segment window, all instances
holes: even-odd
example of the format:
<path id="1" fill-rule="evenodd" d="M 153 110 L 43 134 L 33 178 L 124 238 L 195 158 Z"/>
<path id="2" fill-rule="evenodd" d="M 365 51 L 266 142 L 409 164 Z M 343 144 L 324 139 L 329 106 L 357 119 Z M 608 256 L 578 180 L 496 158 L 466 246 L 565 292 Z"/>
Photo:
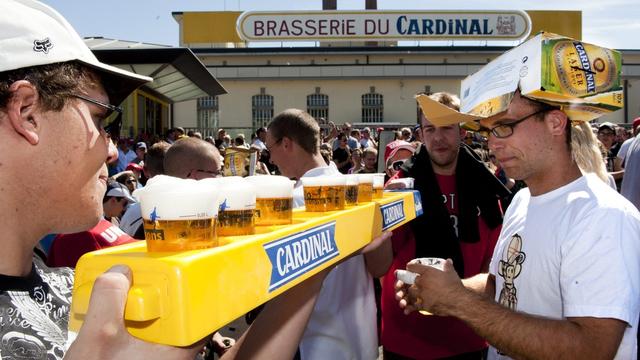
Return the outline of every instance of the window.
<path id="1" fill-rule="evenodd" d="M 169 115 L 169 106 L 154 97 L 147 94 L 140 90 L 137 90 L 137 118 L 138 134 L 142 133 L 151 134 L 161 134 L 166 130 L 169 124 L 168 113 Z M 133 135 L 126 123 L 123 126 L 123 134 Z"/>
<path id="2" fill-rule="evenodd" d="M 274 116 L 274 100 L 273 96 L 265 94 L 265 89 L 261 87 L 261 94 L 252 96 L 252 117 L 253 127 L 254 131 L 261 127 L 266 127 L 269 122 Z"/>
<path id="3" fill-rule="evenodd" d="M 373 86 L 370 90 L 370 93 L 362 95 L 362 122 L 367 123 L 372 123 L 383 122 L 383 95 L 375 93 L 375 89 Z"/>
<path id="4" fill-rule="evenodd" d="M 218 98 L 217 96 L 213 97 L 209 96 L 210 97 L 202 97 L 197 100 L 197 127 L 203 136 L 214 136 L 215 129 L 219 128 L 219 111 Z"/>
<path id="5" fill-rule="evenodd" d="M 322 94 L 320 93 L 320 89 L 316 87 L 316 93 L 307 96 L 307 112 L 318 121 L 321 117 L 328 121 L 329 100 L 328 95 Z"/>

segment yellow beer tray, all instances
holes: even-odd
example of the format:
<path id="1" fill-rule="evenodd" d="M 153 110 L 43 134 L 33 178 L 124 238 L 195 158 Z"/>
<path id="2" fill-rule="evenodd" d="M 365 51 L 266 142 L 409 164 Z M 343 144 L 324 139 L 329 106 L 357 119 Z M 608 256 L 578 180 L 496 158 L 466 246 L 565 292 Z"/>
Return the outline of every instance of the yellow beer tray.
<path id="1" fill-rule="evenodd" d="M 92 252 L 82 256 L 76 267 L 71 317 L 69 325 L 71 330 L 78 331 L 87 311 L 93 283 L 98 276 L 116 264 L 126 264 L 132 269 L 133 279 L 125 310 L 125 324 L 132 335 L 147 341 L 176 346 L 186 346 L 194 343 L 258 306 L 275 297 L 319 272 L 358 251 L 384 230 L 391 230 L 413 219 L 423 213 L 418 191 L 385 192 L 382 199 L 338 211 L 319 213 L 305 212 L 302 208 L 293 211 L 293 225 L 256 227 L 256 234 L 247 236 L 220 237 L 221 246 L 215 248 L 182 252 L 148 253 L 144 241 Z"/>

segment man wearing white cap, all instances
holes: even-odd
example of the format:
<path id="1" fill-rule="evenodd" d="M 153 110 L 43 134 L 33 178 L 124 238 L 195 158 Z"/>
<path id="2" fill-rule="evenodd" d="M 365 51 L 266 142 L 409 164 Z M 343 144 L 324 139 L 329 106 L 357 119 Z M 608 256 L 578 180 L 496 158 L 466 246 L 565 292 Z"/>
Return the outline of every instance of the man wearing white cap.
<path id="1" fill-rule="evenodd" d="M 135 199 L 132 198 L 126 186 L 116 182 L 112 182 L 108 184 L 108 187 L 103 200 L 104 218 L 119 226 L 119 219 L 123 214 L 128 205 L 135 203 Z"/>
<path id="2" fill-rule="evenodd" d="M 201 344 L 180 348 L 147 343 L 130 336 L 124 326 L 123 313 L 132 276 L 128 267 L 115 266 L 96 280 L 85 321 L 77 337 L 67 330 L 74 272 L 66 268 L 50 269 L 32 254 L 34 247 L 43 236 L 50 233 L 69 233 L 87 230 L 102 218 L 102 199 L 108 178 L 105 162 L 115 160 L 117 152 L 108 135 L 118 124 L 105 124 L 111 113 L 121 111 L 116 105 L 136 88 L 151 79 L 100 63 L 65 19 L 50 7 L 31 0 L 3 0 L 0 4 L 0 140 L 0 152 L 3 156 L 0 166 L 0 228 L 4 231 L 0 241 L 0 312 L 2 316 L 0 330 L 0 357 L 5 358 L 102 358 L 192 359 L 201 348 Z M 302 332 L 308 315 L 314 304 L 314 289 L 319 289 L 320 281 L 311 280 L 289 292 L 287 300 L 277 298 L 272 305 L 285 313 L 297 311 L 282 317 L 282 312 L 266 313 L 263 321 L 259 318 L 247 337 L 240 340 L 241 346 L 232 348 L 231 355 L 252 349 L 263 352 L 255 358 L 288 357 L 298 342 L 293 334 Z"/>

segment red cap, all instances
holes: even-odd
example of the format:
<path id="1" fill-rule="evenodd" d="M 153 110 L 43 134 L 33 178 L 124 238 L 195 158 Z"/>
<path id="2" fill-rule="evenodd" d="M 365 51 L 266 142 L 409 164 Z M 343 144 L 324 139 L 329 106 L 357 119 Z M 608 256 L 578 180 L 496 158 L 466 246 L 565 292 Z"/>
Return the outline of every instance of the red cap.
<path id="1" fill-rule="evenodd" d="M 139 164 L 133 163 L 129 163 L 126 168 L 126 170 L 131 171 L 141 171 L 144 169 Z"/>
<path id="2" fill-rule="evenodd" d="M 385 148 L 384 159 L 385 163 L 400 150 L 403 149 L 407 150 L 414 154 L 416 148 L 410 143 L 403 140 L 396 140 L 387 144 Z"/>
<path id="3" fill-rule="evenodd" d="M 638 118 L 635 118 L 632 124 L 633 124 L 632 127 L 634 131 L 635 131 L 635 130 L 639 125 L 640 127 L 640 117 L 636 117 Z"/>

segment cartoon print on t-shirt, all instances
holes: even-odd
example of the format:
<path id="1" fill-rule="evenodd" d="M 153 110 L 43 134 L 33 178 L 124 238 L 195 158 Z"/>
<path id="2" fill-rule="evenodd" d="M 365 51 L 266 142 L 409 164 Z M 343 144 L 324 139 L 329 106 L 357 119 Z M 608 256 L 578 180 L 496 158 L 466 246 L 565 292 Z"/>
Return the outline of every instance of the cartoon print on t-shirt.
<path id="1" fill-rule="evenodd" d="M 522 247 L 522 239 L 518 234 L 514 234 L 511 239 L 502 260 L 500 260 L 498 268 L 498 273 L 504 280 L 502 289 L 499 298 L 499 303 L 508 308 L 515 311 L 517 308 L 517 290 L 514 281 L 520 274 L 526 257 L 525 253 L 521 251 Z"/>

